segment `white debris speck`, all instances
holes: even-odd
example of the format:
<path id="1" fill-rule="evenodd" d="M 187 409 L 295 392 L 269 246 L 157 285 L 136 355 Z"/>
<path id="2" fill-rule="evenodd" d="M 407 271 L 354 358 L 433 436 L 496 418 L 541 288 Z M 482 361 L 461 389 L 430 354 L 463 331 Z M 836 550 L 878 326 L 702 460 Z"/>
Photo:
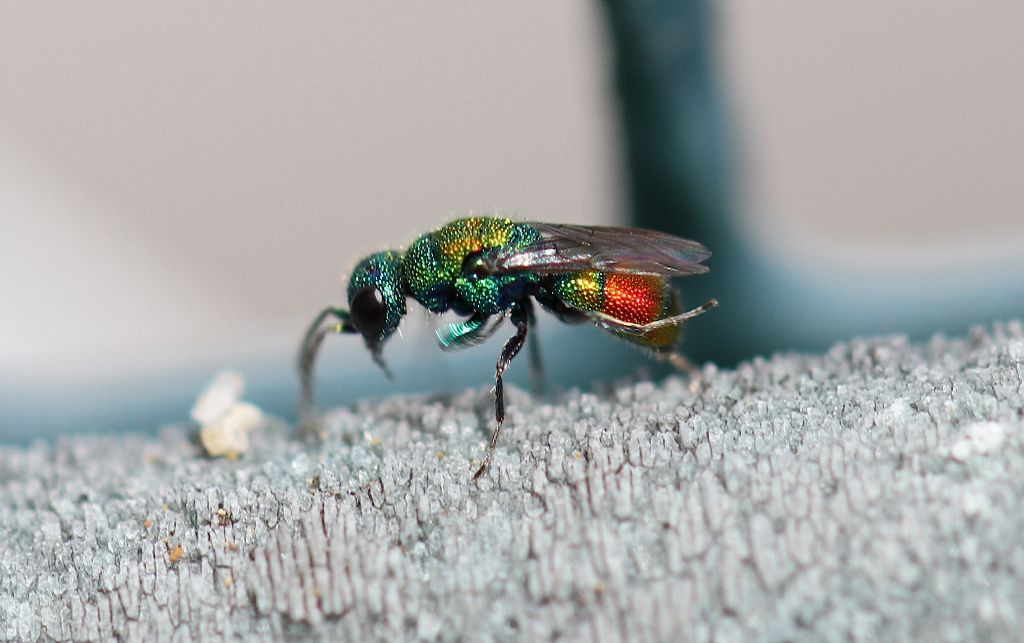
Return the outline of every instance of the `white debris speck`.
<path id="1" fill-rule="evenodd" d="M 200 433 L 200 439 L 205 449 L 209 455 L 216 457 L 224 456 L 234 460 L 246 452 L 249 446 L 249 432 L 263 421 L 262 411 L 255 405 L 245 402 L 240 402 L 231 407 L 223 416 L 216 421 L 203 427 Z"/>
<path id="2" fill-rule="evenodd" d="M 1008 356 L 1016 361 L 1024 361 L 1024 340 L 1013 340 L 1008 343 L 1006 350 Z"/>
<path id="3" fill-rule="evenodd" d="M 882 419 L 895 424 L 902 422 L 912 415 L 913 411 L 907 400 L 901 397 L 896 399 L 882 414 Z"/>
<path id="4" fill-rule="evenodd" d="M 249 446 L 249 432 L 263 422 L 262 410 L 250 403 L 239 401 L 245 387 L 245 380 L 239 373 L 232 371 L 219 372 L 200 395 L 192 409 L 190 417 L 201 426 L 200 441 L 209 456 L 235 459 L 246 452 Z"/>
<path id="5" fill-rule="evenodd" d="M 962 462 L 974 455 L 986 455 L 1000 448 L 1005 440 L 1005 426 L 992 422 L 980 422 L 968 426 L 959 440 L 954 443 L 950 450 L 950 454 L 953 459 Z"/>
<path id="6" fill-rule="evenodd" d="M 192 408 L 190 415 L 194 421 L 203 426 L 213 423 L 226 413 L 237 403 L 245 389 L 245 382 L 243 376 L 237 372 L 226 370 L 217 374 L 200 395 Z"/>
<path id="7" fill-rule="evenodd" d="M 965 515 L 972 518 L 989 512 L 990 508 L 990 503 L 986 496 L 975 490 L 970 490 L 963 494 L 961 501 L 962 503 L 962 508 Z"/>

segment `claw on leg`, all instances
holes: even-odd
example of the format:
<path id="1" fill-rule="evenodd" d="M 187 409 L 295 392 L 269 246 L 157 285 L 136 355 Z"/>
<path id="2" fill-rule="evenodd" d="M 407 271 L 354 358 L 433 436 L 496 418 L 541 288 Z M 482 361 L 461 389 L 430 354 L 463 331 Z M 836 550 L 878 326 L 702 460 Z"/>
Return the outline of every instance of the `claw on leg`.
<path id="1" fill-rule="evenodd" d="M 321 433 L 319 419 L 314 402 L 314 390 L 313 373 L 317 355 L 324 338 L 329 334 L 354 332 L 348 312 L 340 309 L 327 307 L 318 314 L 305 333 L 298 357 L 298 367 L 300 375 L 300 387 L 299 430 L 302 435 L 313 437 L 319 437 Z M 334 317 L 339 321 L 328 324 L 323 323 L 330 317 Z"/>
<path id="2" fill-rule="evenodd" d="M 678 353 L 669 353 L 665 359 L 681 372 L 686 374 L 690 377 L 688 388 L 691 394 L 696 395 L 699 393 L 703 384 L 703 379 L 700 369 L 684 356 Z"/>

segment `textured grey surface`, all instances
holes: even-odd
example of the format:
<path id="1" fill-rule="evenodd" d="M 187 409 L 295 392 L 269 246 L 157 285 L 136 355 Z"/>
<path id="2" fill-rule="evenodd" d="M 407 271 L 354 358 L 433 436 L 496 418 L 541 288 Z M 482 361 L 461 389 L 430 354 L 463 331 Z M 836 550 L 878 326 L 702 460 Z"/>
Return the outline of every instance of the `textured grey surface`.
<path id="1" fill-rule="evenodd" d="M 705 367 L 699 388 L 674 377 L 661 384 L 623 382 L 603 392 L 571 392 L 539 401 L 513 389 L 508 424 L 493 469 L 476 485 L 469 478 L 489 431 L 490 400 L 482 389 L 436 398 L 405 397 L 330 412 L 326 440 L 314 446 L 292 439 L 287 426 L 274 424 L 253 435 L 254 450 L 240 462 L 204 460 L 183 430 L 166 430 L 159 440 L 74 437 L 46 446 L 0 449 L 0 639 L 155 639 L 325 637 L 396 639 L 554 638 L 615 640 L 884 639 L 948 640 L 1018 639 L 1024 625 L 1024 384 L 1024 329 L 1014 322 L 959 340 L 936 339 L 922 346 L 891 338 L 842 344 L 823 356 L 784 356 L 743 364 L 734 372 Z"/>

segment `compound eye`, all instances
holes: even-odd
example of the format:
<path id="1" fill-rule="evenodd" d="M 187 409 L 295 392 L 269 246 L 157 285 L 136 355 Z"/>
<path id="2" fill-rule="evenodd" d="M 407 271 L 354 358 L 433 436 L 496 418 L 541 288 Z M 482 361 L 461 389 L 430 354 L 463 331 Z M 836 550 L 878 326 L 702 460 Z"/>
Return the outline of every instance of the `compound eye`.
<path id="1" fill-rule="evenodd" d="M 387 306 L 380 291 L 375 286 L 364 286 L 355 292 L 350 303 L 352 321 L 357 330 L 366 338 L 373 338 L 378 336 L 384 329 L 387 319 Z"/>

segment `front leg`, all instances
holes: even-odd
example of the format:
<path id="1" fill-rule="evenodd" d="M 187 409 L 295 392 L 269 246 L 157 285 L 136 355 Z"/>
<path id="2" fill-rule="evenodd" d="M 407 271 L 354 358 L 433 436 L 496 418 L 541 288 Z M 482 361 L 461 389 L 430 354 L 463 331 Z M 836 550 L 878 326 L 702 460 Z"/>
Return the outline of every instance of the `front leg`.
<path id="1" fill-rule="evenodd" d="M 298 358 L 298 368 L 300 375 L 300 396 L 299 425 L 301 430 L 309 434 L 315 431 L 318 423 L 314 400 L 313 370 L 319 349 L 326 335 L 334 333 L 356 333 L 355 329 L 351 322 L 349 312 L 339 308 L 327 307 L 318 314 L 304 335 Z M 336 321 L 325 324 L 332 316 Z"/>
<path id="2" fill-rule="evenodd" d="M 512 320 L 516 328 L 516 334 L 506 342 L 496 363 L 495 382 L 494 392 L 495 398 L 495 416 L 496 424 L 491 436 L 482 464 L 473 476 L 474 480 L 478 479 L 490 464 L 502 426 L 505 415 L 503 388 L 503 375 L 512 361 L 522 348 L 527 338 L 529 326 L 529 318 L 527 310 L 520 306 L 513 308 Z"/>
<path id="3" fill-rule="evenodd" d="M 444 351 L 454 351 L 478 345 L 490 337 L 504 321 L 504 314 L 499 315 L 496 320 L 489 320 L 487 316 L 478 312 L 463 321 L 451 323 L 437 329 L 436 334 L 439 346 Z"/>

